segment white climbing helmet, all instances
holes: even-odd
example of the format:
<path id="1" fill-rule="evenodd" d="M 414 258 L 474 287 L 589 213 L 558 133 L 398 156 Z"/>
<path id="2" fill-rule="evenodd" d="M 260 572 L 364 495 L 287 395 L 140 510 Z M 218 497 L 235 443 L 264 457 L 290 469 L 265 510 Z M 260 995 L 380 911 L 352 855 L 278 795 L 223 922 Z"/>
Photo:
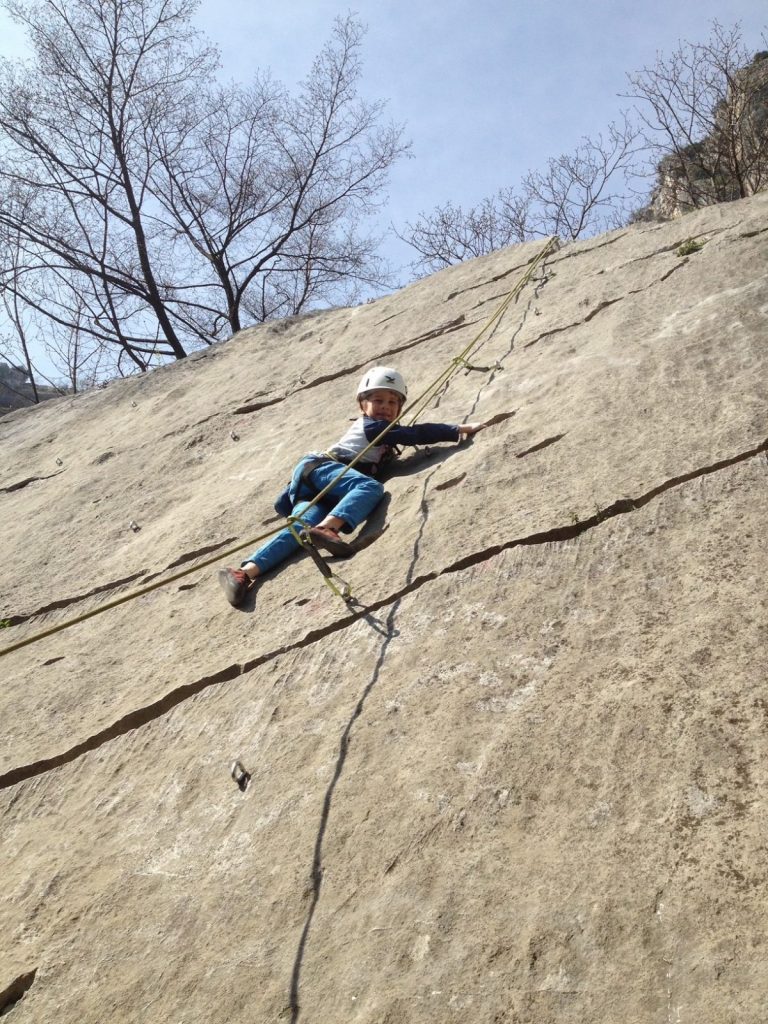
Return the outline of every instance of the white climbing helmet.
<path id="1" fill-rule="evenodd" d="M 358 399 L 368 392 L 378 389 L 388 389 L 396 392 L 405 400 L 407 396 L 407 387 L 403 376 L 394 368 L 383 366 L 376 366 L 366 372 L 362 378 L 358 387 L 357 394 Z"/>

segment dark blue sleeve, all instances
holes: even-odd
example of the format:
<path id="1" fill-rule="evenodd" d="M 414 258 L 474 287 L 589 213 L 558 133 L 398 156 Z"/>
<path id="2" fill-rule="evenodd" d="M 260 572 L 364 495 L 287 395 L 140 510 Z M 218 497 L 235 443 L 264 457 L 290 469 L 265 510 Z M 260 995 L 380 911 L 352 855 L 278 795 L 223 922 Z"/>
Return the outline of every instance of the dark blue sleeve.
<path id="1" fill-rule="evenodd" d="M 397 425 L 392 427 L 384 437 L 381 443 L 391 445 L 420 445 L 459 440 L 459 434 L 457 425 L 423 423 L 412 426 Z M 373 442 L 388 425 L 386 420 L 376 421 L 366 417 L 364 425 L 365 436 L 369 443 Z"/>

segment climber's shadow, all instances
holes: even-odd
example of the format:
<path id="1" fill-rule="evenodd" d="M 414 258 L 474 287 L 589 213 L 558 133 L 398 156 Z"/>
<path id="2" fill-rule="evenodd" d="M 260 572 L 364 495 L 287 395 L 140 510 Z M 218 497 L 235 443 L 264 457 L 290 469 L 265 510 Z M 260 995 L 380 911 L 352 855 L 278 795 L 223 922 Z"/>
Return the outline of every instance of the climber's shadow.
<path id="1" fill-rule="evenodd" d="M 451 448 L 441 447 L 427 447 L 416 450 L 413 454 L 397 460 L 386 467 L 385 473 L 381 475 L 379 479 L 387 480 L 397 477 L 405 477 L 415 475 L 440 464 L 473 444 L 475 438 L 469 437 L 462 441 L 462 443 Z"/>
<path id="2" fill-rule="evenodd" d="M 381 533 L 385 526 L 387 518 L 388 509 L 391 502 L 391 496 L 386 490 L 380 502 L 369 516 L 362 527 L 358 536 L 358 540 L 362 540 L 374 533 Z"/>
<path id="3" fill-rule="evenodd" d="M 382 484 L 394 478 L 411 476 L 437 466 L 445 461 L 458 451 L 467 447 L 473 443 L 473 438 L 467 438 L 461 445 L 451 449 L 440 447 L 425 447 L 404 458 L 387 465 L 385 470 L 377 478 Z M 385 491 L 383 498 L 366 521 L 359 534 L 358 541 L 363 541 L 372 534 L 379 534 L 385 529 L 388 511 L 391 501 L 391 495 Z"/>
<path id="4" fill-rule="evenodd" d="M 418 474 L 441 464 L 458 452 L 474 444 L 474 437 L 468 437 L 460 445 L 452 448 L 438 447 L 428 447 L 417 449 L 413 454 L 388 464 L 384 470 L 377 478 L 380 482 L 385 483 L 393 478 L 406 477 Z M 385 491 L 383 498 L 365 522 L 357 538 L 357 543 L 364 542 L 366 538 L 376 534 L 375 539 L 386 529 L 388 511 L 391 501 L 391 495 Z"/>

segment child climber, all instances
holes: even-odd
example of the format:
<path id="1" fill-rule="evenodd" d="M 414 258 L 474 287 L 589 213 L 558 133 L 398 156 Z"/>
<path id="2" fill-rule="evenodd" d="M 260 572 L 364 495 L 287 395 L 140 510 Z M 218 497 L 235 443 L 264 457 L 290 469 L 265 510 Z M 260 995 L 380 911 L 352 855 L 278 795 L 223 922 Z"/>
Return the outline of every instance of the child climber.
<path id="1" fill-rule="evenodd" d="M 381 463 L 394 455 L 393 446 L 427 444 L 460 440 L 484 428 L 484 423 L 455 425 L 426 423 L 408 427 L 397 424 L 389 429 L 380 444 L 367 448 L 399 416 L 408 393 L 402 374 L 392 368 L 378 365 L 367 372 L 359 384 L 356 397 L 362 414 L 338 442 L 326 452 L 307 454 L 295 468 L 289 487 L 275 505 L 282 515 L 299 517 L 294 529 L 285 528 L 270 539 L 237 568 L 222 568 L 217 575 L 229 603 L 236 607 L 243 603 L 256 579 L 285 560 L 301 546 L 297 533 L 305 531 L 315 546 L 324 548 L 336 555 L 350 555 L 350 547 L 339 538 L 339 531 L 352 532 L 370 515 L 385 493 L 382 484 L 374 478 Z M 311 505 L 311 499 L 330 484 L 334 484 L 317 504 Z M 353 469 L 344 469 L 359 453 L 366 452 Z"/>

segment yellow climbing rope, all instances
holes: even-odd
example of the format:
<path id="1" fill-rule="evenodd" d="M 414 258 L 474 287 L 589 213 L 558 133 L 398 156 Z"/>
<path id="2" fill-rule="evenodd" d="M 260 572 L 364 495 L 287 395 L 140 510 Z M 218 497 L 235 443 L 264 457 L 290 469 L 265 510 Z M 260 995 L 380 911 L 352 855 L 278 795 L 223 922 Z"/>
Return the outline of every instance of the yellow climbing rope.
<path id="1" fill-rule="evenodd" d="M 356 466 L 368 451 L 380 444 L 387 433 L 407 415 L 413 413 L 409 423 L 414 422 L 441 388 L 447 385 L 453 375 L 468 364 L 469 356 L 479 344 L 481 339 L 501 317 L 508 307 L 519 295 L 539 265 L 558 244 L 557 236 L 552 236 L 528 265 L 527 269 L 481 329 L 430 386 L 404 409 L 399 417 L 388 425 L 380 434 L 346 465 L 338 475 L 309 502 L 307 509 L 319 503 L 344 474 Z M 13 652 L 176 581 L 241 551 L 245 548 L 252 548 L 286 527 L 282 524 L 274 528 L 211 557 L 183 570 L 136 589 L 102 604 L 95 608 L 31 635 L 0 650 L 0 657 Z M 288 527 L 294 530 L 294 524 L 304 525 L 298 517 L 288 516 Z M 332 587 L 339 596 L 344 595 Z"/>

